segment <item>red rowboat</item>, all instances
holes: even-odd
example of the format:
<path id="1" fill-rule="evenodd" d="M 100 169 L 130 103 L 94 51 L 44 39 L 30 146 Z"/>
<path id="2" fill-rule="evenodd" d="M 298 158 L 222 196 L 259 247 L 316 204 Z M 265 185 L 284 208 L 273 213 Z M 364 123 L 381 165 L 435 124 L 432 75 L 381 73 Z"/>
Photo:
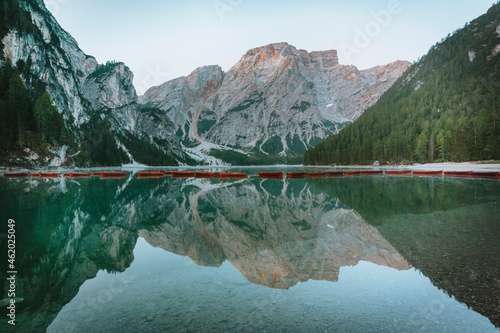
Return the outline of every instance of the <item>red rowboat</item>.
<path id="1" fill-rule="evenodd" d="M 36 178 L 40 177 L 40 174 L 38 173 L 32 173 L 31 176 L 32 178 Z"/>
<path id="2" fill-rule="evenodd" d="M 127 172 L 108 171 L 107 171 L 105 172 L 101 172 L 101 178 L 123 178 L 127 176 Z"/>
<path id="3" fill-rule="evenodd" d="M 40 177 L 45 178 L 58 178 L 60 177 L 60 173 L 58 172 L 40 172 Z"/>
<path id="4" fill-rule="evenodd" d="M 214 172 L 195 172 L 195 178 L 213 178 L 217 177 L 218 173 Z"/>
<path id="5" fill-rule="evenodd" d="M 326 174 L 327 177 L 332 177 L 343 176 L 344 174 L 344 172 L 342 171 L 327 171 Z"/>
<path id="6" fill-rule="evenodd" d="M 363 175 L 373 175 L 382 174 L 383 172 L 383 170 L 362 170 L 361 173 Z"/>
<path id="7" fill-rule="evenodd" d="M 485 177 L 489 178 L 496 177 L 500 177 L 500 172 L 471 172 L 470 175 L 472 177 Z"/>
<path id="8" fill-rule="evenodd" d="M 346 176 L 359 175 L 361 174 L 361 170 L 350 170 L 348 171 L 344 171 L 344 175 Z"/>
<path id="9" fill-rule="evenodd" d="M 443 170 L 438 170 L 440 171 L 413 171 L 413 175 L 424 176 L 442 176 L 443 172 Z"/>
<path id="10" fill-rule="evenodd" d="M 278 179 L 282 179 L 283 177 L 283 172 L 260 172 L 259 174 L 258 172 L 259 178 L 267 178 Z"/>
<path id="11" fill-rule="evenodd" d="M 471 171 L 445 171 L 444 174 L 444 176 L 458 177 L 469 176 L 471 173 Z"/>
<path id="12" fill-rule="evenodd" d="M 171 174 L 173 178 L 191 178 L 195 177 L 195 172 L 191 171 L 172 171 Z"/>
<path id="13" fill-rule="evenodd" d="M 302 171 L 300 172 L 290 172 L 286 174 L 286 178 L 288 179 L 292 179 L 305 178 L 306 174 L 306 172 Z"/>
<path id="14" fill-rule="evenodd" d="M 306 172 L 306 177 L 311 178 L 327 177 L 326 176 L 326 172 Z"/>
<path id="15" fill-rule="evenodd" d="M 138 176 L 138 178 L 160 178 L 165 176 L 165 172 L 163 171 L 139 171 L 141 172 L 137 172 Z"/>
<path id="16" fill-rule="evenodd" d="M 91 172 L 69 172 L 71 173 L 65 174 L 65 176 L 69 176 L 71 178 L 83 178 L 92 177 L 93 175 L 93 173 Z"/>
<path id="17" fill-rule="evenodd" d="M 25 178 L 30 176 L 30 175 L 29 171 L 28 173 L 5 173 L 4 176 L 6 178 Z"/>
<path id="18" fill-rule="evenodd" d="M 410 170 L 387 170 L 386 169 L 385 174 L 390 176 L 395 175 L 411 175 L 412 171 Z"/>
<path id="19" fill-rule="evenodd" d="M 247 174 L 246 173 L 238 172 L 221 172 L 219 173 L 219 177 L 220 179 L 235 178 L 246 178 L 247 176 Z"/>

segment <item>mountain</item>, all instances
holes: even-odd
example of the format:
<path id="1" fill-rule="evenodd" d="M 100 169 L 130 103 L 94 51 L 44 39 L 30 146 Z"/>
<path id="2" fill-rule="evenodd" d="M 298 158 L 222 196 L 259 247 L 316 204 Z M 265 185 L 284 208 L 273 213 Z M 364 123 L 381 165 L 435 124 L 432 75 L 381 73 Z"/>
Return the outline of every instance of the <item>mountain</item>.
<path id="1" fill-rule="evenodd" d="M 401 61 L 360 71 L 356 67 L 339 65 L 336 50 L 312 52 L 297 49 L 286 43 L 276 43 L 250 50 L 225 74 L 219 66 L 200 67 L 186 77 L 181 77 L 149 90 L 139 99 L 133 85 L 133 74 L 123 62 L 111 61 L 101 64 L 81 50 L 74 38 L 62 29 L 41 0 L 5 0 L 0 31 L 0 138 L 2 145 L 0 156 L 3 165 L 31 167 L 58 166 L 62 164 L 83 166 L 116 165 L 138 162 L 150 165 L 175 165 L 179 163 L 203 163 L 220 160 L 234 164 L 285 162 L 301 162 L 305 150 L 356 119 L 382 95 L 410 65 Z"/>
<path id="2" fill-rule="evenodd" d="M 177 133 L 180 138 L 185 141 L 197 137 L 190 125 L 205 105 L 207 99 L 219 88 L 223 81 L 225 74 L 220 66 L 205 66 L 196 69 L 191 74 L 186 77 L 181 77 L 167 82 L 159 86 L 150 88 L 139 100 L 142 104 L 151 104 L 163 110 L 175 125 L 177 129 Z"/>
<path id="3" fill-rule="evenodd" d="M 62 158 L 68 162 L 84 165 L 119 165 L 137 160 L 149 164 L 176 164 L 176 160 L 183 160 L 183 153 L 178 139 L 173 130 L 173 124 L 157 110 L 150 108 L 141 108 L 137 102 L 137 96 L 133 83 L 133 74 L 125 64 L 113 61 L 100 66 L 95 58 L 84 53 L 73 38 L 62 29 L 41 0 L 5 0 L 2 10 L 3 20 L 0 24 L 0 65 L 3 69 L 4 79 L 0 88 L 0 99 L 5 102 L 0 104 L 0 126 L 5 129 L 14 124 L 19 124 L 19 131 L 3 139 L 7 142 L 4 147 L 17 146 L 17 141 L 21 143 L 20 148 L 29 151 L 36 140 L 29 141 L 29 136 L 41 126 L 35 110 L 27 106 L 25 114 L 21 114 L 17 111 L 12 112 L 8 102 L 12 100 L 9 90 L 14 90 L 10 81 L 13 74 L 21 77 L 30 97 L 29 103 L 33 104 L 46 91 L 50 94 L 51 102 L 64 121 L 64 126 L 71 135 L 64 140 L 54 139 L 53 146 L 48 150 L 60 150 L 68 154 Z M 5 164 L 11 165 L 40 166 L 47 163 L 35 157 L 25 155 L 16 159 L 9 159 L 8 152 L 2 151 Z M 75 158 L 67 158 L 72 153 Z"/>
<path id="4" fill-rule="evenodd" d="M 301 154 L 309 147 L 356 119 L 386 91 L 409 66 L 408 62 L 401 61 L 360 71 L 356 67 L 339 65 L 337 51 L 306 52 L 286 43 L 276 43 L 249 50 L 226 74 L 217 66 L 208 66 L 197 69 L 187 77 L 178 78 L 148 90 L 139 98 L 140 103 L 153 106 L 164 111 L 175 127 L 185 146 L 194 147 L 227 160 L 237 154 L 244 163 L 249 161 L 244 155 L 252 153 L 251 158 L 277 156 L 283 157 Z M 233 149 L 235 153 L 228 153 L 226 149 Z"/>
<path id="5" fill-rule="evenodd" d="M 304 164 L 370 164 L 377 160 L 382 163 L 440 161 L 451 160 L 455 161 L 500 159 L 500 4 L 498 3 L 489 8 L 488 12 L 447 37 L 432 47 L 429 52 L 416 63 L 370 108 L 355 122 L 307 151 L 304 156 Z"/>

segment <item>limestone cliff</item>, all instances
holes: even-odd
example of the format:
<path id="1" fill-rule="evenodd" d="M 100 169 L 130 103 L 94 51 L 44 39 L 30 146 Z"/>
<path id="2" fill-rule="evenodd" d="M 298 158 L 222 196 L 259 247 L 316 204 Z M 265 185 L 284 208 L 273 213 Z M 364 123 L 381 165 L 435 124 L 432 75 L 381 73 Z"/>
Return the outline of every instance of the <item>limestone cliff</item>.
<path id="1" fill-rule="evenodd" d="M 353 66 L 346 66 L 339 64 L 336 50 L 306 52 L 286 43 L 277 43 L 249 50 L 225 75 L 217 65 L 198 69 L 185 78 L 176 79 L 150 89 L 140 99 L 140 103 L 150 103 L 166 112 L 175 125 L 184 140 L 188 139 L 195 142 L 207 142 L 217 145 L 272 155 L 286 155 L 301 154 L 309 147 L 359 117 L 367 107 L 372 106 L 409 66 L 409 62 L 401 61 L 361 71 Z"/>
<path id="2" fill-rule="evenodd" d="M 167 119 L 160 116 L 155 117 L 155 126 L 164 129 L 155 133 L 159 137 L 152 136 L 149 126 L 139 126 L 145 118 L 137 102 L 137 96 L 133 83 L 133 74 L 125 64 L 118 62 L 109 62 L 105 65 L 99 65 L 95 58 L 84 53 L 79 47 L 75 39 L 62 28 L 45 6 L 43 0 L 21 0 L 15 2 L 16 8 L 10 8 L 12 14 L 16 13 L 22 16 L 23 20 L 19 21 L 9 17 L 2 29 L 0 36 L 0 66 L 8 61 L 19 69 L 28 88 L 34 88 L 41 85 L 49 92 L 57 109 L 63 116 L 67 127 L 75 134 L 76 144 L 75 150 L 85 150 L 87 146 L 99 143 L 93 138 L 101 133 L 84 133 L 83 128 L 87 127 L 94 128 L 94 124 L 88 125 L 95 119 L 106 119 L 110 121 L 112 135 L 117 136 L 116 145 L 125 151 L 131 148 L 133 141 L 135 146 L 147 144 L 153 146 L 167 155 L 181 154 L 179 141 L 174 134 L 172 123 Z M 118 137 L 128 137 L 127 143 L 120 144 Z"/>

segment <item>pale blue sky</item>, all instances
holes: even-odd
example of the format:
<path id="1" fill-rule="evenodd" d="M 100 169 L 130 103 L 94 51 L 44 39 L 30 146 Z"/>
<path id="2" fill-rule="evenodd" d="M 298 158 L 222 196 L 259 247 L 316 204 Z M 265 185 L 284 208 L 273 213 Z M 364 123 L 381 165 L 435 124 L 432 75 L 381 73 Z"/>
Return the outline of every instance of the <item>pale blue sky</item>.
<path id="1" fill-rule="evenodd" d="M 493 4 L 494 0 L 350 0 L 312 0 L 308 1 L 290 0 L 141 0 L 44 0 L 62 27 L 75 37 L 84 52 L 96 57 L 98 61 L 117 60 L 125 62 L 135 74 L 134 82 L 139 95 L 149 87 L 189 73 L 197 67 L 218 64 L 226 71 L 235 64 L 248 49 L 276 42 L 287 42 L 300 49 L 315 51 L 330 49 L 338 49 L 340 64 L 351 64 L 363 69 L 397 60 L 415 61 L 439 40 L 485 12 Z"/>

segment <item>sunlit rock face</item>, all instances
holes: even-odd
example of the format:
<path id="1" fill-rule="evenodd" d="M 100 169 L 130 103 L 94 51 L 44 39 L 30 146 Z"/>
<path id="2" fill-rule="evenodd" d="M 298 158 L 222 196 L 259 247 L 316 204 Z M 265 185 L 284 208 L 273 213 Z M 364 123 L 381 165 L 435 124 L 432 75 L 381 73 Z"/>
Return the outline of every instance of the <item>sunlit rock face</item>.
<path id="1" fill-rule="evenodd" d="M 171 120 L 182 134 L 183 139 L 206 141 L 219 145 L 257 151 L 262 153 L 287 155 L 301 153 L 318 140 L 336 132 L 348 123 L 358 118 L 366 108 L 374 104 L 379 98 L 411 64 L 404 61 L 397 61 L 390 64 L 360 71 L 356 67 L 339 64 L 336 50 L 306 52 L 286 43 L 275 43 L 249 50 L 226 74 L 217 66 L 209 66 L 197 69 L 187 77 L 176 79 L 149 90 L 139 99 L 143 103 L 151 103 L 165 111 Z"/>

